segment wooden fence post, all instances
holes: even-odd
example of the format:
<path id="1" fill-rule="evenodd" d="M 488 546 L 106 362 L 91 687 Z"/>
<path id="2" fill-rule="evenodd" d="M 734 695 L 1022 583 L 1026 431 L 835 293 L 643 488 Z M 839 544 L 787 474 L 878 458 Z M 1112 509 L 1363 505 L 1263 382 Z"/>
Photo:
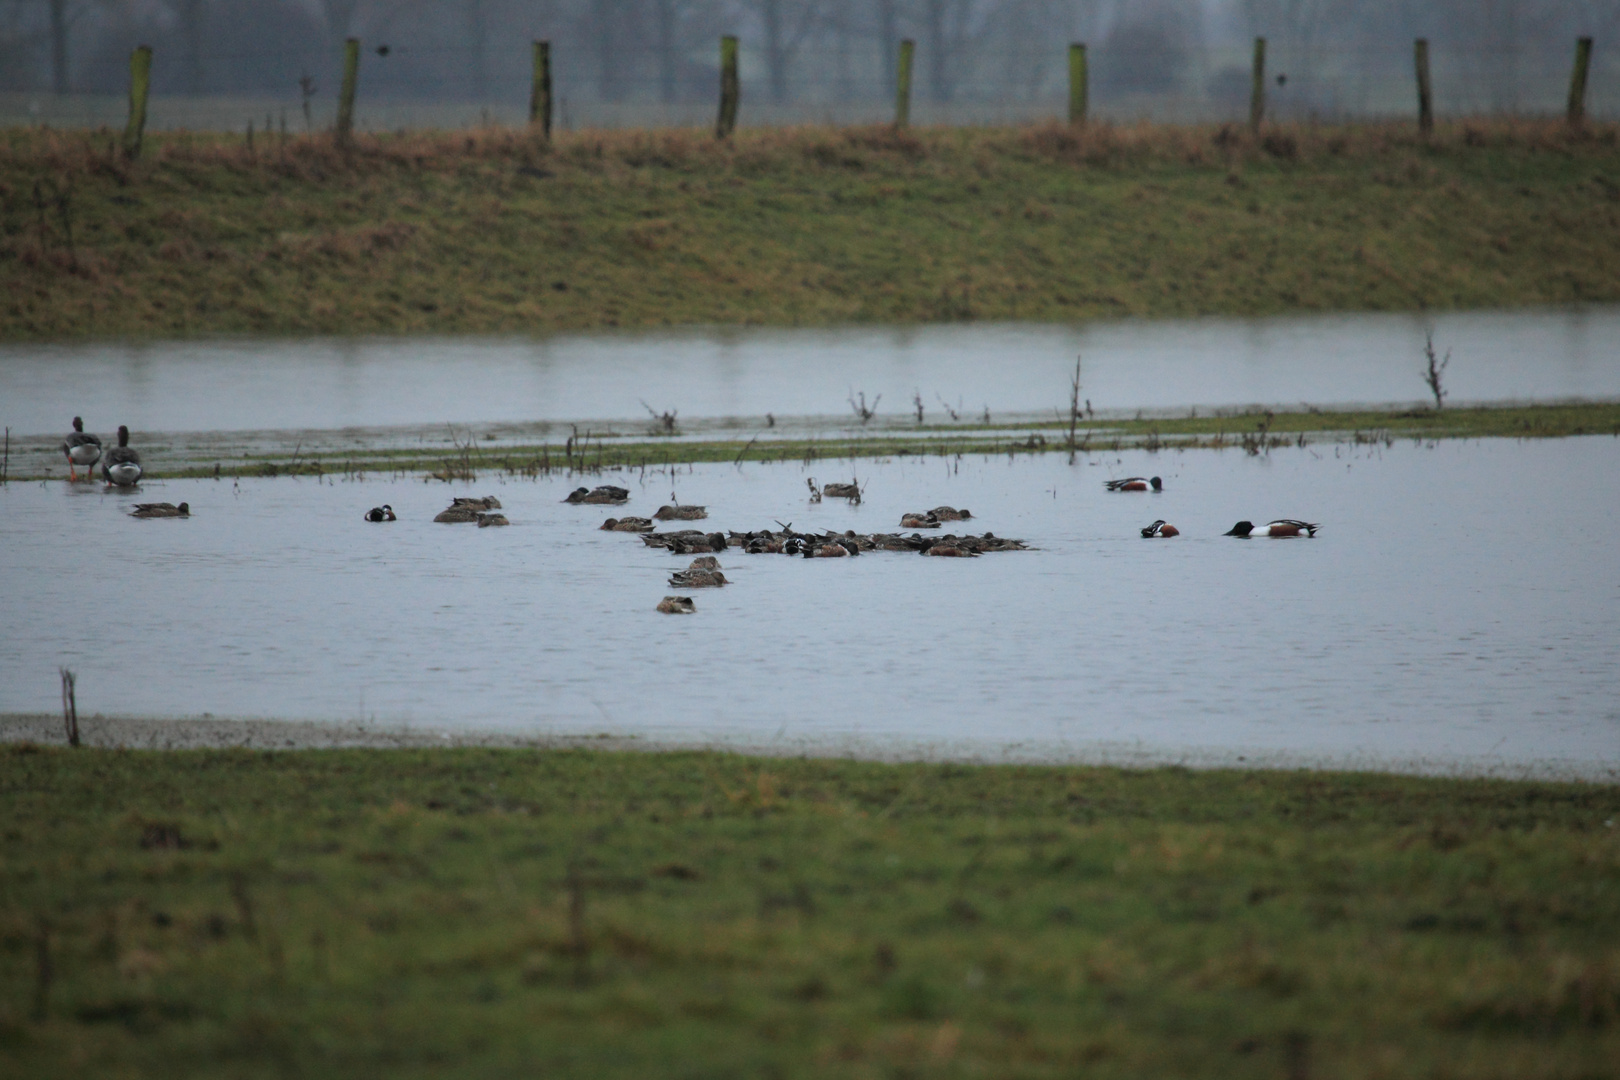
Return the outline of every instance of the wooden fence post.
<path id="1" fill-rule="evenodd" d="M 1071 43 L 1069 50 L 1069 121 L 1071 125 L 1082 126 L 1086 123 L 1088 107 L 1088 75 L 1086 45 L 1082 43 Z"/>
<path id="2" fill-rule="evenodd" d="M 913 63 L 915 47 L 913 39 L 902 39 L 899 45 L 896 92 L 895 129 L 906 129 L 909 125 L 909 113 L 911 94 Z"/>
<path id="3" fill-rule="evenodd" d="M 1265 107 L 1265 65 L 1266 37 L 1256 37 L 1254 41 L 1252 69 L 1250 115 L 1250 126 L 1252 131 L 1257 134 L 1264 119 Z"/>
<path id="4" fill-rule="evenodd" d="M 738 74 L 738 38 L 732 35 L 721 37 L 721 91 L 716 133 L 718 139 L 727 139 L 732 135 L 736 122 L 740 93 L 740 86 Z"/>
<path id="5" fill-rule="evenodd" d="M 124 155 L 131 160 L 139 158 L 146 120 L 152 58 L 152 47 L 142 44 L 132 52 L 130 64 L 131 76 L 129 96 L 129 115 L 123 142 Z"/>
<path id="6" fill-rule="evenodd" d="M 534 40 L 533 45 L 533 68 L 529 120 L 531 127 L 538 124 L 543 139 L 549 141 L 552 127 L 553 109 L 551 70 L 549 41 Z"/>
<path id="7" fill-rule="evenodd" d="M 343 74 L 335 130 L 336 141 L 341 145 L 346 145 L 350 140 L 352 133 L 354 104 L 357 86 L 360 42 L 357 38 L 351 37 L 346 40 L 345 47 Z"/>
<path id="8" fill-rule="evenodd" d="M 1428 39 L 1418 38 L 1414 44 L 1414 58 L 1418 93 L 1419 115 L 1418 119 L 1420 133 L 1427 137 L 1433 130 L 1432 91 L 1428 47 Z"/>
<path id="9" fill-rule="evenodd" d="M 1593 38 L 1584 36 L 1577 39 L 1575 64 L 1572 76 L 1567 107 L 1567 120 L 1570 125 L 1578 126 L 1584 122 L 1585 114 L 1585 100 L 1587 81 L 1593 42 Z"/>

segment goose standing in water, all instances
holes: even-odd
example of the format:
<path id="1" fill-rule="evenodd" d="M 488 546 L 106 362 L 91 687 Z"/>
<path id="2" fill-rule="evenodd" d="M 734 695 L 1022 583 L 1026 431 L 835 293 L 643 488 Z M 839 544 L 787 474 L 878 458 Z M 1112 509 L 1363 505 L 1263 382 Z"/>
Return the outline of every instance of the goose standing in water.
<path id="1" fill-rule="evenodd" d="M 102 459 L 102 474 L 107 483 L 119 487 L 134 487 L 144 475 L 139 453 L 129 446 L 129 429 L 123 424 L 118 429 L 118 446 L 108 449 Z"/>
<path id="2" fill-rule="evenodd" d="M 67 436 L 62 444 L 62 449 L 70 464 L 70 481 L 77 481 L 76 467 L 86 467 L 86 480 L 93 479 L 93 468 L 102 456 L 102 443 L 98 436 L 85 432 L 82 417 L 74 416 L 72 423 L 74 431 Z"/>

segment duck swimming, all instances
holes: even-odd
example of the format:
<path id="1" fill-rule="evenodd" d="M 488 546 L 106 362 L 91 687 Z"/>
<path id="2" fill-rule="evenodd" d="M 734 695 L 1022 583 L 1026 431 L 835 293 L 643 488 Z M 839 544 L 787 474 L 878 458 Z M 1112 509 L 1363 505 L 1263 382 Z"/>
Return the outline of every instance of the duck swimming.
<path id="1" fill-rule="evenodd" d="M 142 518 L 186 518 L 190 516 L 190 511 L 188 502 L 182 502 L 177 506 L 164 501 L 163 503 L 137 504 L 131 512 L 131 517 Z"/>
<path id="2" fill-rule="evenodd" d="M 482 515 L 482 511 L 469 507 L 454 504 L 434 517 L 434 522 L 441 523 L 477 523 Z"/>
<path id="3" fill-rule="evenodd" d="M 1151 478 L 1136 477 L 1107 481 L 1104 486 L 1110 491 L 1150 491 L 1159 492 L 1163 490 L 1162 478 L 1156 476 Z"/>
<path id="4" fill-rule="evenodd" d="M 452 507 L 459 507 L 469 509 L 485 511 L 502 509 L 502 505 L 496 497 L 492 496 L 484 497 L 454 497 L 452 501 Z"/>
<path id="5" fill-rule="evenodd" d="M 131 487 L 136 485 L 144 474 L 139 453 L 129 446 L 129 429 L 123 425 L 118 428 L 118 446 L 108 449 L 102 459 L 102 468 L 103 476 L 107 483 L 119 487 Z"/>
<path id="6" fill-rule="evenodd" d="M 682 571 L 677 571 L 671 575 L 669 582 L 671 586 L 688 588 L 711 587 L 719 587 L 730 583 L 719 569 L 689 569 Z"/>
<path id="7" fill-rule="evenodd" d="M 941 522 L 971 519 L 973 515 L 966 509 L 959 510 L 949 506 L 939 506 L 928 512 L 930 516 Z"/>
<path id="8" fill-rule="evenodd" d="M 696 506 L 664 505 L 655 512 L 654 518 L 661 521 L 674 520 L 695 520 L 708 518 L 706 507 Z"/>
<path id="9" fill-rule="evenodd" d="M 1161 519 L 1140 530 L 1142 538 L 1167 538 L 1179 535 L 1179 530 L 1174 526 Z"/>
<path id="10" fill-rule="evenodd" d="M 821 488 L 821 494 L 827 497 L 860 499 L 860 490 L 856 483 L 829 483 Z"/>
<path id="11" fill-rule="evenodd" d="M 77 481 L 76 467 L 84 467 L 87 471 L 87 480 L 93 477 L 93 467 L 102 457 L 102 443 L 98 436 L 85 432 L 82 418 L 75 416 L 72 422 L 73 430 L 62 443 L 62 449 L 70 465 L 70 481 Z"/>
<path id="12" fill-rule="evenodd" d="M 627 489 L 611 485 L 599 485 L 594 489 L 578 488 L 567 496 L 564 502 L 576 504 L 621 504 L 627 502 L 630 494 Z"/>
<path id="13" fill-rule="evenodd" d="M 477 523 L 479 528 L 483 528 L 497 526 L 507 526 L 511 523 L 505 516 L 499 513 L 483 513 L 478 516 Z"/>
<path id="14" fill-rule="evenodd" d="M 656 610 L 662 613 L 674 614 L 681 613 L 695 613 L 695 604 L 692 598 L 684 596 L 666 596 L 658 604 Z"/>
<path id="15" fill-rule="evenodd" d="M 899 527 L 916 529 L 929 528 L 929 529 L 941 527 L 941 520 L 931 512 L 926 514 L 912 513 L 903 513 Z"/>
<path id="16" fill-rule="evenodd" d="M 392 506 L 385 503 L 383 506 L 373 508 L 363 514 L 363 520 L 370 522 L 390 522 L 398 520 Z"/>
<path id="17" fill-rule="evenodd" d="M 1308 523 L 1293 519 L 1278 519 L 1258 528 L 1248 521 L 1240 521 L 1224 535 L 1245 538 L 1269 537 L 1274 538 L 1286 538 L 1302 536 L 1313 537 L 1320 525 L 1316 523 Z"/>
<path id="18" fill-rule="evenodd" d="M 623 518 L 608 518 L 599 529 L 606 531 L 645 532 L 652 531 L 656 527 L 650 519 L 639 517 L 627 517 Z"/>

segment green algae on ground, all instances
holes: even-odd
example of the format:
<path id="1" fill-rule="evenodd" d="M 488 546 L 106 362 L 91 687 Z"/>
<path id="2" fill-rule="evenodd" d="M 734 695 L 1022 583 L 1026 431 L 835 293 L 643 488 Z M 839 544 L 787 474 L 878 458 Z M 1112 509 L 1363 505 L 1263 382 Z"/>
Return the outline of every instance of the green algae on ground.
<path id="1" fill-rule="evenodd" d="M 982 129 L 799 128 L 746 130 L 724 144 L 694 130 L 561 133 L 549 148 L 514 130 L 358 136 L 346 151 L 322 137 L 262 140 L 255 151 L 236 135 L 154 134 L 140 162 L 122 161 L 111 133 L 0 129 L 0 339 L 343 333 L 529 332 L 614 326 L 893 323 L 988 319 L 1046 320 L 1357 310 L 1459 309 L 1620 300 L 1620 142 L 1615 125 L 1498 120 L 1445 124 L 1428 140 L 1400 124 L 1276 127 L 1260 141 L 1228 126 L 1034 126 Z"/>
<path id="2" fill-rule="evenodd" d="M 13 1076 L 792 1076 L 1611 1077 L 1620 1058 L 1620 793 L 1612 786 L 1321 773 L 871 763 L 687 753 L 492 750 L 161 753 L 12 747 L 0 749 L 0 1059 Z"/>

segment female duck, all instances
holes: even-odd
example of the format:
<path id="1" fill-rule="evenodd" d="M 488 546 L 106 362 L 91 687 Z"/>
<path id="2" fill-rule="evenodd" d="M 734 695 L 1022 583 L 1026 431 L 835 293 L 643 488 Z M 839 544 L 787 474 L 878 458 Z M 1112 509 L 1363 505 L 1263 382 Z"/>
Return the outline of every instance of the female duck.
<path id="1" fill-rule="evenodd" d="M 676 520 L 697 520 L 707 518 L 707 511 L 705 506 L 677 505 L 666 505 L 659 508 L 653 516 L 659 521 Z"/>
<path id="2" fill-rule="evenodd" d="M 142 518 L 186 518 L 190 516 L 189 504 L 185 502 L 175 505 L 165 502 L 149 504 L 137 504 L 131 513 L 131 517 Z"/>

